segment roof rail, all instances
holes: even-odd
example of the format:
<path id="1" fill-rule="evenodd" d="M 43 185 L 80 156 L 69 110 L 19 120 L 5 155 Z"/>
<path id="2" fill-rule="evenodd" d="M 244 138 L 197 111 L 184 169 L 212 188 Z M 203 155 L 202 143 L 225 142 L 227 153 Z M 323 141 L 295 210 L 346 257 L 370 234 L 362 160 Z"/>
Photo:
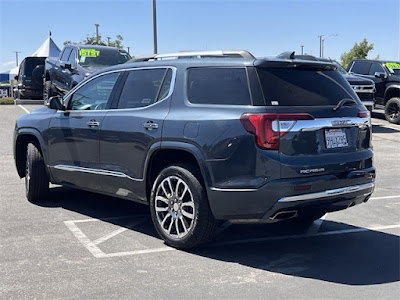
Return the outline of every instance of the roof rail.
<path id="1" fill-rule="evenodd" d="M 237 58 L 254 59 L 255 57 L 249 52 L 245 50 L 219 50 L 217 51 L 184 51 L 175 53 L 171 53 L 156 55 L 155 59 L 170 58 L 174 58 L 195 57 L 199 58 L 206 57 L 226 57 Z"/>

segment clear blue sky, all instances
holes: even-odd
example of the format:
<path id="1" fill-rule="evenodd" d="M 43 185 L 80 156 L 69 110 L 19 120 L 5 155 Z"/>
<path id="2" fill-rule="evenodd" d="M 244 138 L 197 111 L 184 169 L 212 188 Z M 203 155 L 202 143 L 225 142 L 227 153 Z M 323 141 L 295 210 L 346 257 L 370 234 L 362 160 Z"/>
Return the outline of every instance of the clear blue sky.
<path id="1" fill-rule="evenodd" d="M 375 58 L 378 54 L 381 59 L 399 60 L 400 28 L 400 0 L 394 0 L 258 0 L 196 0 L 157 0 L 158 22 L 158 52 L 163 53 L 187 50 L 245 49 L 257 56 L 272 56 L 288 50 L 295 50 L 300 53 L 302 44 L 307 54 L 319 55 L 319 35 L 339 34 L 325 40 L 325 57 L 340 59 L 341 53 L 349 51 L 355 43 L 361 41 L 365 38 L 376 45 L 368 57 Z M 46 39 L 51 29 L 53 41 L 62 49 L 64 40 L 79 41 L 95 33 L 95 23 L 100 24 L 99 30 L 103 37 L 120 35 L 124 37 L 123 45 L 131 47 L 131 54 L 138 55 L 150 54 L 153 50 L 152 23 L 152 0 L 146 0 L 94 0 L 77 1 L 69 0 L 36 1 L 0 0 L 0 71 L 8 70 L 15 66 L 15 55 L 12 51 L 20 51 L 19 60 L 32 54 Z"/>

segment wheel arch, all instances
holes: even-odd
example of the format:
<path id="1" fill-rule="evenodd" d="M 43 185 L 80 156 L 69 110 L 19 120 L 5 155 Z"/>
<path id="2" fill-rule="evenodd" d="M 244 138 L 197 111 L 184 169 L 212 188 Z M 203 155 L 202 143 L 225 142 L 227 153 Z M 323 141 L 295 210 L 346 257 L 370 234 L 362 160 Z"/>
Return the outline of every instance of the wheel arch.
<path id="1" fill-rule="evenodd" d="M 39 151 L 42 153 L 44 161 L 47 162 L 47 157 L 44 145 L 45 145 L 44 140 L 40 133 L 34 129 L 23 129 L 18 132 L 15 142 L 15 148 L 14 152 L 15 162 L 18 174 L 21 178 L 25 177 L 26 159 L 27 147 L 30 142 L 36 142 L 39 147 Z M 47 173 L 49 173 L 47 167 L 46 169 Z"/>
<path id="2" fill-rule="evenodd" d="M 191 164 L 193 167 L 199 178 L 200 183 L 204 185 L 206 191 L 207 191 L 207 187 L 211 185 L 211 177 L 206 166 L 204 157 L 199 149 L 194 145 L 182 142 L 162 142 L 162 146 L 156 149 L 149 155 L 149 159 L 147 160 L 144 177 L 146 182 L 146 195 L 148 200 L 150 197 L 151 189 L 154 181 L 161 170 L 171 165 L 178 164 Z"/>
<path id="3" fill-rule="evenodd" d="M 391 86 L 390 86 L 386 89 L 384 97 L 385 104 L 386 106 L 387 101 L 394 97 L 399 97 L 400 99 L 400 85 L 393 85 Z"/>

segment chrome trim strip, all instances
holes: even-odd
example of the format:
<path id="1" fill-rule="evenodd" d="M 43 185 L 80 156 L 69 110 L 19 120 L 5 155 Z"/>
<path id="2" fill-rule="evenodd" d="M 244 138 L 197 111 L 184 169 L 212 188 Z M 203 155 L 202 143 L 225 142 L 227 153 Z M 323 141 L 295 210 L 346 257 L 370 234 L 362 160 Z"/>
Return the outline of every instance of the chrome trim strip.
<path id="1" fill-rule="evenodd" d="M 93 174 L 100 175 L 113 176 L 115 177 L 126 178 L 133 181 L 143 181 L 143 179 L 139 179 L 133 178 L 129 176 L 122 172 L 118 172 L 100 169 L 87 168 L 83 167 L 74 166 L 66 165 L 56 165 L 52 168 L 65 171 L 80 172 Z"/>
<path id="2" fill-rule="evenodd" d="M 251 192 L 259 190 L 257 189 L 235 189 L 223 188 L 219 188 L 213 187 L 209 189 L 213 191 L 231 192 Z"/>
<path id="3" fill-rule="evenodd" d="M 296 124 L 290 130 L 290 132 L 311 131 L 317 130 L 325 128 L 337 128 L 352 127 L 356 126 L 360 127 L 365 126 L 371 126 L 371 121 L 369 117 L 365 118 L 353 117 L 346 118 L 345 116 L 340 118 L 322 118 L 318 119 L 318 118 L 311 120 L 297 120 Z"/>
<path id="4" fill-rule="evenodd" d="M 284 197 L 278 200 L 278 202 L 292 202 L 309 200 L 316 199 L 326 198 L 330 197 L 343 195 L 351 193 L 358 192 L 366 190 L 370 190 L 372 191 L 368 191 L 365 195 L 372 193 L 375 186 L 375 183 L 371 182 L 371 183 L 364 184 L 352 186 L 341 188 L 323 191 L 323 192 L 312 193 L 295 196 Z"/>

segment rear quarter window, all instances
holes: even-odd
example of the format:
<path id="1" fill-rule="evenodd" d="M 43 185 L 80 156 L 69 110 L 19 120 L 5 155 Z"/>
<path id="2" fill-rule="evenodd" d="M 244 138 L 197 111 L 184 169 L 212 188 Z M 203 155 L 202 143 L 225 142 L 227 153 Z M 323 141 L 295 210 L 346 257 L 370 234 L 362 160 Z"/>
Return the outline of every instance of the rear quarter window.
<path id="1" fill-rule="evenodd" d="M 239 105 L 251 105 L 246 69 L 244 68 L 193 68 L 188 70 L 187 95 L 190 103 L 199 104 Z"/>
<path id="2" fill-rule="evenodd" d="M 267 105 L 288 106 L 313 106 L 336 105 L 341 100 L 345 98 L 350 98 L 359 101 L 356 95 L 344 77 L 337 71 L 332 70 L 326 71 L 296 69 L 274 68 L 258 68 L 257 70 L 264 95 Z"/>

